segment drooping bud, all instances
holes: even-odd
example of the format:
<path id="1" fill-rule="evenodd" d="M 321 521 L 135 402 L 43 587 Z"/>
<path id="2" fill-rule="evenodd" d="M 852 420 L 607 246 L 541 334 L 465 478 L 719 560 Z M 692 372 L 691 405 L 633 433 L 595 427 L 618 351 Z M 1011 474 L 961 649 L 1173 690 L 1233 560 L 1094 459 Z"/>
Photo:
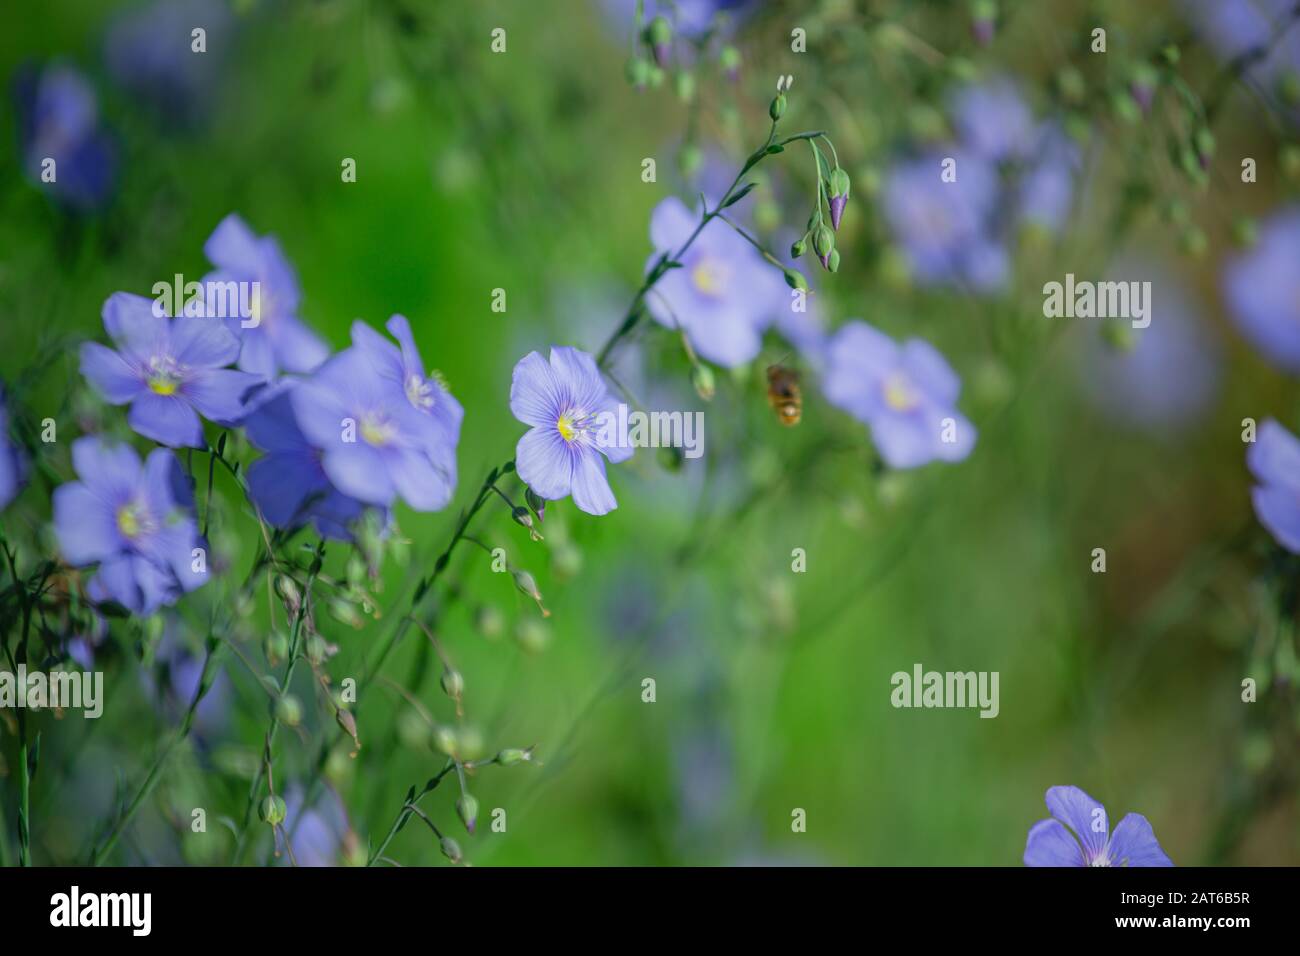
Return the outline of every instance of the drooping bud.
<path id="1" fill-rule="evenodd" d="M 296 609 L 300 600 L 300 591 L 295 581 L 289 575 L 281 574 L 275 579 L 275 589 L 279 597 L 291 608 Z"/>
<path id="2" fill-rule="evenodd" d="M 543 522 L 546 503 L 546 500 L 537 495 L 531 488 L 526 488 L 525 493 L 525 500 L 528 506 L 536 516 L 539 524 Z"/>
<path id="3" fill-rule="evenodd" d="M 646 29 L 645 38 L 653 53 L 656 62 L 661 68 L 668 62 L 673 38 L 672 27 L 664 16 L 656 16 L 650 23 Z"/>
<path id="4" fill-rule="evenodd" d="M 627 79 L 637 91 L 644 90 L 649 80 L 650 65 L 642 57 L 634 57 L 628 61 L 626 68 Z"/>
<path id="5" fill-rule="evenodd" d="M 458 864 L 462 861 L 463 857 L 461 849 L 458 843 L 450 837 L 445 836 L 441 838 L 440 845 L 441 852 L 448 858 L 451 863 Z"/>
<path id="6" fill-rule="evenodd" d="M 787 103 L 784 93 L 778 93 L 771 103 L 769 109 L 769 116 L 775 122 L 780 120 L 785 111 Z"/>
<path id="7" fill-rule="evenodd" d="M 802 256 L 806 250 L 806 243 L 807 235 L 793 242 L 790 251 L 791 258 L 798 258 Z"/>
<path id="8" fill-rule="evenodd" d="M 835 231 L 839 229 L 842 215 L 848 200 L 851 184 L 847 172 L 842 168 L 837 166 L 831 173 L 829 185 L 829 206 L 832 226 Z"/>
<path id="9" fill-rule="evenodd" d="M 808 285 L 806 279 L 800 271 L 792 269 L 786 269 L 784 272 L 784 277 L 787 284 L 790 288 L 803 291 L 808 291 Z"/>
<path id="10" fill-rule="evenodd" d="M 997 17 L 997 8 L 995 0 L 974 0 L 971 9 L 971 24 L 972 34 L 977 43 L 982 46 L 988 46 L 994 40 Z"/>
<path id="11" fill-rule="evenodd" d="M 719 64 L 728 79 L 734 82 L 738 78 L 738 74 L 741 63 L 741 54 L 735 46 L 727 45 L 722 48 L 719 55 Z"/>
<path id="12" fill-rule="evenodd" d="M 524 749 L 508 748 L 500 751 L 494 760 L 501 766 L 509 766 L 526 761 L 531 761 L 532 757 L 532 748 Z"/>
<path id="13" fill-rule="evenodd" d="M 479 807 L 478 800 L 466 791 L 456 802 L 456 810 L 459 818 L 465 826 L 468 833 L 474 834 Z"/>
<path id="14" fill-rule="evenodd" d="M 691 381 L 699 397 L 705 401 L 711 401 L 715 395 L 716 389 L 714 374 L 710 367 L 701 363 L 697 363 L 692 366 L 691 373 Z"/>
<path id="15" fill-rule="evenodd" d="M 276 630 L 269 633 L 265 639 L 263 649 L 269 663 L 276 666 L 287 657 L 290 650 L 288 636 L 281 631 Z"/>
<path id="16" fill-rule="evenodd" d="M 819 224 L 813 232 L 813 243 L 814 249 L 824 268 L 829 269 L 829 255 L 834 249 L 834 236 L 832 230 L 823 224 Z"/>
<path id="17" fill-rule="evenodd" d="M 832 274 L 838 271 L 840 260 L 840 254 L 838 249 L 833 249 L 827 258 L 826 267 Z"/>
<path id="18" fill-rule="evenodd" d="M 433 730 L 432 740 L 433 746 L 439 751 L 448 756 L 455 757 L 459 751 L 459 744 L 455 728 L 449 725 L 440 725 Z"/>
<path id="19" fill-rule="evenodd" d="M 542 605 L 542 598 L 534 577 L 527 571 L 520 569 L 515 569 L 512 573 L 517 588 L 524 594 L 536 602 L 544 617 L 550 617 L 550 612 Z"/>
<path id="20" fill-rule="evenodd" d="M 1129 85 L 1129 92 L 1143 114 L 1149 113 L 1153 102 L 1159 78 L 1154 68 L 1148 64 L 1143 63 L 1135 66 Z"/>
<path id="21" fill-rule="evenodd" d="M 272 826 L 277 826 L 284 821 L 287 811 L 285 801 L 277 795 L 269 795 L 261 801 L 259 808 L 259 820 Z"/>
<path id="22" fill-rule="evenodd" d="M 290 694 L 286 694 L 277 699 L 274 712 L 277 720 L 288 727 L 296 727 L 301 723 L 302 715 L 302 706 L 297 697 Z"/>
<path id="23" fill-rule="evenodd" d="M 463 675 L 458 671 L 448 667 L 443 673 L 440 682 L 443 690 L 449 697 L 458 700 L 462 697 L 465 685 Z"/>
<path id="24" fill-rule="evenodd" d="M 512 508 L 512 517 L 514 521 L 528 530 L 533 541 L 537 541 L 544 540 L 537 529 L 532 515 L 528 507 L 521 505 L 517 505 Z"/>

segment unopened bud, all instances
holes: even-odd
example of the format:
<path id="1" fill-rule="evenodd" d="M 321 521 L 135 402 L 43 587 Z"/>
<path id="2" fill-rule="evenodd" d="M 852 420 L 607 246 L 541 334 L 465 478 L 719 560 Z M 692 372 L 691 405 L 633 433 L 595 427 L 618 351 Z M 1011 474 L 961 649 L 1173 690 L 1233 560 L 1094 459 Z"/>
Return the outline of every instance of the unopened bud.
<path id="1" fill-rule="evenodd" d="M 691 381 L 697 393 L 702 400 L 709 401 L 714 397 L 716 390 L 714 374 L 710 367 L 701 363 L 696 363 L 691 370 Z"/>
<path id="2" fill-rule="evenodd" d="M 796 259 L 802 256 L 806 250 L 806 236 L 795 241 L 791 246 L 790 253 L 791 257 Z"/>
<path id="3" fill-rule="evenodd" d="M 840 254 L 838 249 L 833 249 L 827 258 L 826 265 L 827 269 L 832 273 L 837 273 L 840 261 Z"/>
<path id="4" fill-rule="evenodd" d="M 441 679 L 441 686 L 444 692 L 450 697 L 454 699 L 459 699 L 463 695 L 464 689 L 464 680 L 463 676 L 460 672 L 450 668 L 444 670 Z"/>
<path id="5" fill-rule="evenodd" d="M 527 505 L 535 514 L 540 524 L 544 519 L 546 500 L 537 495 L 530 487 L 525 489 L 525 500 Z"/>
<path id="6" fill-rule="evenodd" d="M 281 631 L 272 631 L 265 639 L 263 649 L 269 663 L 274 665 L 284 660 L 288 655 L 290 647 L 288 637 Z"/>
<path id="7" fill-rule="evenodd" d="M 501 766 L 510 766 L 522 762 L 531 760 L 531 749 L 527 750 L 512 748 L 508 748 L 500 751 L 494 760 Z"/>
<path id="8" fill-rule="evenodd" d="M 505 623 L 504 616 L 500 610 L 494 606 L 486 605 L 480 605 L 475 612 L 475 627 L 484 637 L 493 638 L 500 636 L 504 629 Z"/>
<path id="9" fill-rule="evenodd" d="M 550 641 L 550 632 L 546 624 L 532 617 L 526 617 L 519 620 L 516 627 L 516 639 L 522 649 L 530 653 L 537 653 L 543 651 Z"/>
<path id="10" fill-rule="evenodd" d="M 447 725 L 440 725 L 433 730 L 432 741 L 434 747 L 445 755 L 454 757 L 459 751 L 459 745 L 457 735 L 454 727 Z"/>
<path id="11" fill-rule="evenodd" d="M 787 268 L 784 272 L 784 277 L 787 284 L 790 288 L 803 291 L 808 291 L 808 285 L 806 279 L 800 271 Z"/>
<path id="12" fill-rule="evenodd" d="M 286 694 L 277 699 L 275 706 L 275 716 L 278 721 L 289 727 L 296 727 L 301 723 L 302 715 L 302 706 L 298 698 L 290 694 Z"/>
<path id="13" fill-rule="evenodd" d="M 769 109 L 769 116 L 775 122 L 780 120 L 785 111 L 787 103 L 784 93 L 778 93 L 771 103 Z"/>
<path id="14" fill-rule="evenodd" d="M 534 577 L 527 570 L 517 569 L 513 573 L 513 578 L 516 585 L 520 592 L 534 600 L 540 602 L 542 598 Z"/>
<path id="15" fill-rule="evenodd" d="M 259 817 L 262 822 L 275 826 L 284 822 L 286 815 L 286 805 L 284 799 L 276 795 L 269 795 L 261 801 L 259 808 Z"/>
<path id="16" fill-rule="evenodd" d="M 456 810 L 459 818 L 465 826 L 468 833 L 474 834 L 479 807 L 477 799 L 468 793 L 464 793 L 456 802 Z"/>
<path id="17" fill-rule="evenodd" d="M 275 591 L 285 603 L 296 609 L 300 600 L 300 591 L 295 581 L 287 575 L 282 574 L 277 576 L 275 583 Z"/>
<path id="18" fill-rule="evenodd" d="M 440 847 L 443 854 L 454 864 L 459 864 L 463 858 L 461 849 L 458 843 L 450 837 L 445 836 L 441 838 Z"/>
<path id="19" fill-rule="evenodd" d="M 629 82 L 638 90 L 643 90 L 648 83 L 650 66 L 642 57 L 634 57 L 628 61 L 626 68 L 626 74 Z"/>
<path id="20" fill-rule="evenodd" d="M 719 64 L 728 78 L 733 81 L 737 78 L 741 62 L 741 54 L 735 46 L 727 45 L 722 48 L 719 55 Z"/>
<path id="21" fill-rule="evenodd" d="M 647 43 L 651 48 L 657 63 L 662 66 L 667 63 L 673 38 L 672 27 L 666 18 L 662 16 L 656 16 L 650 23 L 646 29 L 645 36 Z"/>

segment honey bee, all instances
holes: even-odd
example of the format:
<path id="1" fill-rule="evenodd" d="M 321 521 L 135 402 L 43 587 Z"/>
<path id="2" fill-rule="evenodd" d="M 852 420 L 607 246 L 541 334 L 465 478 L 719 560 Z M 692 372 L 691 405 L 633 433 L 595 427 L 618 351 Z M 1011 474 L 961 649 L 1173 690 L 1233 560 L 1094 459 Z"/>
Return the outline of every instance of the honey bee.
<path id="1" fill-rule="evenodd" d="M 788 427 L 796 426 L 801 421 L 802 407 L 802 397 L 799 372 L 779 364 L 767 366 L 766 372 L 768 382 L 767 397 L 781 424 Z"/>

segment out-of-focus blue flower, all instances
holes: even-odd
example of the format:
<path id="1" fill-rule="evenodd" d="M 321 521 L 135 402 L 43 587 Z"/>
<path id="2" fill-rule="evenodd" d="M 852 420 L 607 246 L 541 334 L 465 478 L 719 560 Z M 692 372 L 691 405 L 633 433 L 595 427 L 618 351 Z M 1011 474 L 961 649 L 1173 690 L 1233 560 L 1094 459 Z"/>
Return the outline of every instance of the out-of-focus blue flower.
<path id="1" fill-rule="evenodd" d="M 207 579 L 206 560 L 196 560 L 194 550 L 203 546 L 192 515 L 192 494 L 173 452 L 160 448 L 150 453 L 143 464 L 133 449 L 125 445 L 109 445 L 94 437 L 78 439 L 72 446 L 73 463 L 80 481 L 66 483 L 53 492 L 54 525 L 64 559 L 71 565 L 81 567 L 98 564 L 98 570 L 88 587 L 88 595 L 96 602 L 111 600 L 144 617 L 202 585 Z"/>
<path id="2" fill-rule="evenodd" d="M 672 269 L 662 277 L 646 301 L 650 314 L 667 328 L 683 328 L 694 350 L 703 358 L 730 368 L 752 360 L 761 350 L 762 333 L 780 309 L 788 307 L 789 292 L 779 271 L 764 261 L 755 249 L 724 222 L 710 221 L 682 258 L 682 267 Z M 662 200 L 652 214 L 650 232 L 653 249 L 647 268 L 664 252 L 674 256 L 699 225 L 701 219 L 676 198 Z"/>
<path id="3" fill-rule="evenodd" d="M 1275 96 L 1280 79 L 1287 72 L 1300 72 L 1300 24 L 1295 23 L 1295 0 L 1183 0 L 1183 4 L 1200 34 L 1225 63 L 1235 60 L 1255 51 L 1261 56 L 1248 64 L 1246 76 L 1259 86 L 1266 96 Z M 1285 31 L 1279 42 L 1273 44 L 1273 38 L 1280 31 Z M 1293 118 L 1300 120 L 1300 112 L 1292 108 L 1290 112 Z"/>
<path id="4" fill-rule="evenodd" d="M 954 125 L 964 145 L 986 159 L 998 163 L 1023 160 L 1030 155 L 1037 138 L 1036 121 L 1013 81 L 1006 77 L 994 77 L 983 82 L 962 87 L 953 96 L 951 109 Z"/>
<path id="5" fill-rule="evenodd" d="M 25 479 L 25 461 L 19 449 L 11 442 L 9 432 L 9 418 L 3 385 L 0 383 L 0 509 L 5 508 L 15 498 Z"/>
<path id="6" fill-rule="evenodd" d="M 184 316 L 172 319 L 156 313 L 154 301 L 120 291 L 107 298 L 102 311 L 105 328 L 120 351 L 114 351 L 98 343 L 83 343 L 80 353 L 81 371 L 106 400 L 114 404 L 130 404 L 129 424 L 141 435 L 172 447 L 205 447 L 200 414 L 216 423 L 231 424 L 243 414 L 243 396 L 260 381 L 252 375 L 226 368 L 239 354 L 239 341 L 220 321 Z"/>
<path id="7" fill-rule="evenodd" d="M 1260 424 L 1256 440 L 1247 451 L 1247 465 L 1259 483 L 1252 491 L 1252 500 L 1257 517 L 1283 548 L 1300 555 L 1300 440 L 1275 420 L 1269 419 Z"/>
<path id="8" fill-rule="evenodd" d="M 853 320 L 838 329 L 827 347 L 827 366 L 822 386 L 828 400 L 868 425 L 875 445 L 886 464 L 899 469 L 916 467 L 935 460 L 958 461 L 965 459 L 974 447 L 976 436 L 974 425 L 955 408 L 961 386 L 959 378 L 940 353 L 924 340 L 912 338 L 901 345 L 863 321 Z"/>
<path id="9" fill-rule="evenodd" d="M 116 152 L 113 142 L 99 122 L 97 94 L 86 78 L 71 66 L 55 63 L 42 68 L 28 67 L 19 72 L 15 92 L 23 168 L 32 182 L 49 191 L 57 201 L 80 212 L 89 212 L 101 207 L 111 194 L 116 174 Z M 43 182 L 45 160 L 54 160 L 54 182 Z"/>
<path id="10" fill-rule="evenodd" d="M 434 376 L 427 374 L 407 320 L 403 315 L 393 315 L 385 326 L 400 344 L 400 349 L 360 320 L 354 322 L 351 332 L 353 344 L 367 357 L 380 377 L 392 383 L 406 398 L 412 407 L 423 415 L 427 432 L 425 446 L 426 453 L 451 476 L 454 494 L 456 472 L 455 455 L 464 414 L 462 406 Z"/>
<path id="11" fill-rule="evenodd" d="M 604 424 L 617 416 L 617 402 L 610 394 L 592 356 L 575 348 L 552 347 L 549 364 L 536 352 L 529 353 L 514 367 L 510 396 L 510 409 L 517 419 L 532 427 L 517 443 L 515 464 L 519 475 L 541 498 L 554 501 L 571 495 L 577 507 L 590 515 L 604 515 L 618 506 L 606 478 L 604 457 L 615 463 L 629 459 L 634 451 L 625 436 L 609 434 Z"/>
<path id="12" fill-rule="evenodd" d="M 1034 149 L 1019 181 L 1017 189 L 1017 212 L 1021 222 L 1038 226 L 1054 234 L 1060 231 L 1073 203 L 1077 181 L 1082 169 L 1082 158 L 1079 148 L 1060 127 L 1052 123 L 1045 123 L 1036 131 Z"/>
<path id="13" fill-rule="evenodd" d="M 969 286 L 982 293 L 1004 286 L 1009 272 L 1008 254 L 993 217 L 1000 204 L 1000 179 L 995 165 L 975 152 L 957 149 L 901 162 L 888 174 L 883 190 L 885 215 L 915 278 L 924 284 Z M 947 157 L 956 160 L 957 180 L 948 183 L 941 180 L 942 162 Z"/>
<path id="14" fill-rule="evenodd" d="M 429 444 L 437 430 L 431 426 L 429 413 L 413 404 L 400 384 L 380 374 L 366 352 L 354 346 L 335 355 L 306 380 L 292 389 L 290 396 L 296 422 L 309 443 L 321 452 L 321 464 L 331 484 L 344 494 L 367 504 L 390 506 L 398 496 L 417 511 L 438 511 L 450 501 L 456 484 L 455 447 Z"/>
<path id="15" fill-rule="evenodd" d="M 154 668 L 143 672 L 142 679 L 158 712 L 173 722 L 182 721 L 199 688 L 204 668 L 205 654 L 188 646 L 182 636 L 182 623 L 173 612 L 166 615 L 161 638 L 154 653 Z M 223 670 L 218 670 L 195 714 L 195 732 L 206 738 L 222 731 L 229 714 L 231 702 L 231 684 Z"/>
<path id="16" fill-rule="evenodd" d="M 305 325 L 297 316 L 301 295 L 296 274 L 273 236 L 256 236 L 238 214 L 231 214 L 220 223 L 206 242 L 204 252 L 217 269 L 205 277 L 204 282 L 257 282 L 258 295 L 249 299 L 254 302 L 253 315 L 246 319 L 227 317 L 228 326 L 241 340 L 238 368 L 269 380 L 282 371 L 301 373 L 311 372 L 328 358 L 329 350 L 325 342 Z"/>
<path id="17" fill-rule="evenodd" d="M 298 426 L 289 393 L 295 387 L 293 382 L 286 381 L 269 388 L 257 396 L 243 422 L 249 441 L 265 454 L 250 466 L 247 473 L 250 496 L 266 521 L 276 528 L 291 529 L 310 522 L 320 535 L 339 540 L 351 540 L 349 525 L 363 513 L 364 504 L 340 492 L 331 484 L 322 464 L 322 450 L 309 442 Z"/>
<path id="18" fill-rule="evenodd" d="M 1162 267 L 1130 252 L 1117 257 L 1118 265 L 1107 272 L 1106 281 L 1151 281 L 1150 325 L 1142 329 L 1132 329 L 1133 344 L 1124 350 L 1107 343 L 1096 326 L 1088 323 L 1078 329 L 1087 339 L 1081 367 L 1081 385 L 1090 402 L 1114 421 L 1161 432 L 1196 421 L 1214 399 L 1219 385 L 1221 359 L 1219 341 L 1195 303 L 1190 299 L 1180 283 Z"/>
<path id="19" fill-rule="evenodd" d="M 312 806 L 304 808 L 303 788 L 295 784 L 285 795 L 286 814 L 282 829 L 288 834 L 293 863 L 301 867 L 325 867 L 338 865 L 342 858 L 355 848 L 356 839 L 351 829 L 343 803 L 335 791 L 327 787 Z"/>
<path id="20" fill-rule="evenodd" d="M 1223 274 L 1223 291 L 1232 318 L 1243 333 L 1269 362 L 1290 372 L 1300 373 L 1300 267 L 1300 206 L 1292 206 L 1275 214 L 1262 224 L 1255 246 L 1229 263 Z"/>
<path id="21" fill-rule="evenodd" d="M 234 17 L 228 6 L 218 0 L 158 0 L 143 7 L 134 8 L 117 17 L 107 29 L 104 42 L 105 60 L 109 75 L 122 88 L 147 105 L 170 127 L 193 127 L 207 117 L 234 27 Z M 192 31 L 198 28 L 205 30 L 205 52 L 194 51 Z"/>
<path id="22" fill-rule="evenodd" d="M 1023 861 L 1026 866 L 1045 867 L 1119 866 L 1138 867 L 1172 867 L 1173 863 L 1160 846 L 1148 821 L 1137 813 L 1126 814 L 1111 834 L 1105 808 L 1079 788 L 1071 786 L 1053 786 L 1046 792 L 1046 804 L 1053 819 L 1039 821 L 1029 831 Z"/>

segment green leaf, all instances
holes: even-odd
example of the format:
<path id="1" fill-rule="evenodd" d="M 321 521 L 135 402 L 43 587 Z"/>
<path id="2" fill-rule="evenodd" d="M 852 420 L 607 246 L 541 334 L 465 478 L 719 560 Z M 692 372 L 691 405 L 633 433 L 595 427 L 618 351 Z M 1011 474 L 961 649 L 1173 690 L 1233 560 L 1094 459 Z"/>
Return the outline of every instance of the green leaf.
<path id="1" fill-rule="evenodd" d="M 749 182 L 742 187 L 737 191 L 725 202 L 721 208 L 725 209 L 737 203 L 746 197 L 758 184 L 754 182 Z"/>

